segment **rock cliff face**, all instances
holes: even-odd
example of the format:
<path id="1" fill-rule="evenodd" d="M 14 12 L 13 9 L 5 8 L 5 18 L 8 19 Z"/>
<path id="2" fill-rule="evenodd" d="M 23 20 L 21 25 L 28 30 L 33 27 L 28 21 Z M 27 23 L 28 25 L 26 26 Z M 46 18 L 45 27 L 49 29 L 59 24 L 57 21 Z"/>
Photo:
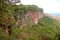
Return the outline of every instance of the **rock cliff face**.
<path id="1" fill-rule="evenodd" d="M 16 6 L 15 12 L 15 16 L 17 20 L 18 19 L 16 23 L 17 26 L 21 27 L 30 26 L 34 24 L 37 24 L 39 19 L 43 17 L 44 17 L 44 13 L 42 8 L 40 8 L 35 5 L 18 5 L 20 6 Z"/>
<path id="2" fill-rule="evenodd" d="M 42 12 L 30 11 L 29 10 L 25 16 L 25 18 L 22 18 L 22 19 L 18 21 L 18 26 L 23 27 L 27 26 L 26 25 L 30 26 L 34 24 L 38 24 L 38 21 L 39 19 L 44 17 L 44 13 Z"/>
<path id="3" fill-rule="evenodd" d="M 43 17 L 44 16 L 43 13 L 39 12 L 31 11 L 26 14 L 28 14 L 28 18 L 33 22 L 31 23 L 37 24 L 39 19 Z"/>

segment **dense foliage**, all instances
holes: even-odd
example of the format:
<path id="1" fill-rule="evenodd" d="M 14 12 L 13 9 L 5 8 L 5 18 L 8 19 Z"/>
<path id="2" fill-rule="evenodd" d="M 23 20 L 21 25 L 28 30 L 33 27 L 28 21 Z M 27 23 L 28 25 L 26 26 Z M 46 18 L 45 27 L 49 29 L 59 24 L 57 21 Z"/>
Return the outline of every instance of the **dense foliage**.
<path id="1" fill-rule="evenodd" d="M 59 23 L 55 20 L 51 18 L 50 18 L 47 16 L 45 16 L 39 20 L 39 23 L 31 26 L 32 27 L 27 26 L 22 29 L 15 25 L 17 20 L 20 20 L 20 18 L 24 18 L 26 13 L 26 12 L 31 11 L 43 12 L 43 9 L 38 7 L 34 5 L 18 5 L 18 6 L 10 4 L 7 4 L 3 1 L 5 0 L 0 0 L 0 40 L 60 40 L 60 23 Z M 9 33 L 8 34 L 8 32 L 9 32 Z"/>
<path id="2" fill-rule="evenodd" d="M 13 6 L 15 7 L 14 12 L 14 16 L 16 20 L 22 18 L 24 18 L 27 13 L 27 12 L 31 11 L 42 12 L 43 12 L 43 9 L 38 7 L 34 5 L 24 5 L 20 4 L 22 5 Z"/>

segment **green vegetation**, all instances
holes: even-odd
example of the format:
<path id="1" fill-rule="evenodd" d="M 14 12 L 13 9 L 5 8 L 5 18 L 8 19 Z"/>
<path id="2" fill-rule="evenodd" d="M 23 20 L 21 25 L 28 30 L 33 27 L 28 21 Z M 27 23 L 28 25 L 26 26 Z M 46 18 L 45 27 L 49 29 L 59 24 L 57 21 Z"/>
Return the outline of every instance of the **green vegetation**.
<path id="1" fill-rule="evenodd" d="M 29 11 L 43 12 L 43 9 L 38 7 L 34 5 L 18 5 L 18 6 L 10 4 L 7 4 L 3 1 L 5 0 L 0 0 L 0 40 L 60 40 L 60 23 L 59 23 L 55 20 L 51 18 L 50 18 L 47 16 L 45 16 L 39 20 L 38 24 L 33 25 L 30 27 L 31 26 L 27 26 L 21 29 L 20 27 L 16 26 L 16 22 L 22 18 L 24 18 L 26 13 Z"/>
<path id="2" fill-rule="evenodd" d="M 27 13 L 27 12 L 31 11 L 42 12 L 43 12 L 43 9 L 38 7 L 35 5 L 18 5 L 13 7 L 15 8 L 14 11 L 14 16 L 16 20 L 20 18 L 24 18 Z"/>
<path id="3" fill-rule="evenodd" d="M 22 32 L 26 35 L 25 39 L 28 40 L 60 40 L 59 37 L 60 39 L 59 35 L 60 35 L 59 31 L 60 33 L 59 28 L 60 30 L 60 25 L 58 25 L 59 23 L 57 21 L 50 18 L 46 16 L 47 17 L 45 17 L 41 19 L 40 19 L 38 24 L 34 25 L 31 27 L 25 27 L 27 28 L 23 30 L 22 28 L 23 31 Z"/>
<path id="4" fill-rule="evenodd" d="M 46 17 L 40 19 L 38 24 L 31 26 L 33 27 L 28 27 L 28 26 L 23 29 L 17 28 L 19 27 L 14 28 L 14 27 L 11 29 L 12 33 L 11 31 L 12 34 L 11 35 L 7 37 L 8 36 L 4 34 L 4 36 L 2 33 L 1 31 L 1 33 L 3 36 L 1 39 L 0 37 L 0 39 L 5 40 L 3 38 L 9 38 L 9 40 L 20 40 L 18 39 L 22 40 L 20 39 L 25 40 L 60 40 L 60 33 L 59 29 L 60 31 L 60 26 L 58 22 L 53 19 L 50 18 L 46 16 Z"/>

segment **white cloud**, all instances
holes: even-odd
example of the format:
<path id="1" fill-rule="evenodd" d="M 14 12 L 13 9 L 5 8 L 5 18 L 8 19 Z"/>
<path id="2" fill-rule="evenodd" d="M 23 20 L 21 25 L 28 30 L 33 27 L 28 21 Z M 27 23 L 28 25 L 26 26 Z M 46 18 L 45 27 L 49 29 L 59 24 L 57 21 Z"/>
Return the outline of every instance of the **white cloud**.
<path id="1" fill-rule="evenodd" d="M 45 10 L 43 11 L 49 13 L 60 12 L 60 3 L 58 2 L 56 1 L 58 0 L 21 0 L 23 4 L 33 4 L 43 8 Z"/>

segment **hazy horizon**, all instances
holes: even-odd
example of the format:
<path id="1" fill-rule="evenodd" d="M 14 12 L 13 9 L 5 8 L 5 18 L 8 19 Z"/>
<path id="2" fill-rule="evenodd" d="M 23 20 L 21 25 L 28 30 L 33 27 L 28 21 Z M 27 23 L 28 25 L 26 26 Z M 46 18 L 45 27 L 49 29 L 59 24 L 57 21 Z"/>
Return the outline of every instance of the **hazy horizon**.
<path id="1" fill-rule="evenodd" d="M 45 14 L 46 13 L 50 13 L 56 15 L 60 15 L 60 0 L 21 0 L 22 4 L 29 5 L 37 5 L 39 7 L 43 8 Z"/>

